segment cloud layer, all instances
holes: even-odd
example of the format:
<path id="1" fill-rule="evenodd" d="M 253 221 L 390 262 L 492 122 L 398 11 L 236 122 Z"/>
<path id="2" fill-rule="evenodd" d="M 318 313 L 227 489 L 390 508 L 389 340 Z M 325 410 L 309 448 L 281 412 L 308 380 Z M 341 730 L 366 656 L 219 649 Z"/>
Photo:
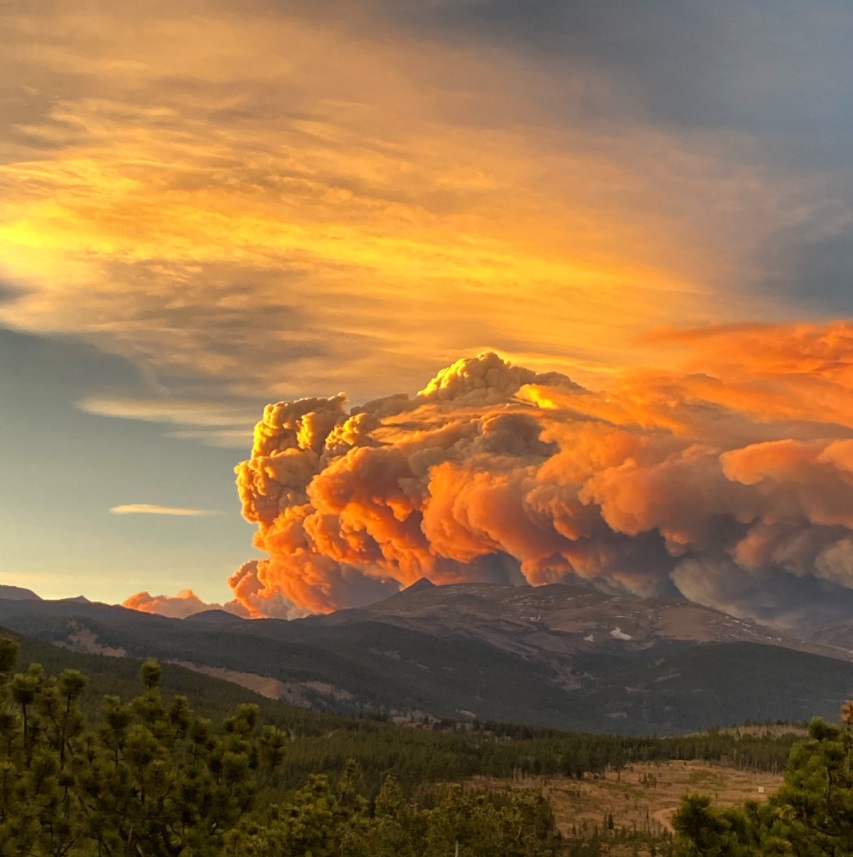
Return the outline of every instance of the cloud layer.
<path id="1" fill-rule="evenodd" d="M 381 393 L 379 378 L 406 389 L 455 355 L 493 348 L 533 367 L 557 366 L 586 382 L 624 360 L 638 333 L 661 324 L 689 325 L 742 317 L 793 317 L 814 312 L 797 299 L 844 264 L 851 211 L 849 145 L 834 148 L 824 167 L 790 158 L 788 146 L 834 142 L 829 114 L 801 115 L 840 96 L 834 81 L 845 80 L 849 59 L 824 47 L 850 41 L 829 5 L 756 17 L 748 8 L 681 14 L 669 0 L 656 0 L 640 15 L 624 4 L 531 4 L 518 0 L 408 4 L 369 1 L 349 4 L 247 3 L 238 17 L 224 2 L 89 4 L 84 8 L 38 0 L 3 3 L 0 111 L 0 275 L 9 286 L 0 305 L 0 323 L 29 332 L 74 335 L 136 363 L 153 389 L 152 402 L 90 399 L 86 409 L 145 419 L 189 420 L 214 442 L 234 442 L 210 421 L 209 404 L 333 392 L 342 386 L 358 399 Z M 780 105 L 779 80 L 786 81 L 798 112 L 771 130 L 753 120 Z M 837 304 L 848 291 L 843 280 L 817 290 Z M 797 82 L 784 77 L 793 51 L 777 52 L 779 44 L 796 46 Z"/>
<path id="2" fill-rule="evenodd" d="M 849 607 L 853 577 L 853 325 L 839 322 L 825 327 L 756 325 L 659 334 L 655 344 L 683 368 L 669 373 L 635 371 L 605 392 L 591 392 L 558 373 L 543 374 L 511 365 L 492 353 L 461 360 L 439 373 L 416 397 L 391 396 L 348 410 L 343 396 L 269 404 L 256 428 L 251 458 L 236 469 L 244 516 L 258 527 L 254 544 L 270 558 L 245 564 L 229 581 L 236 597 L 254 615 L 292 615 L 294 610 L 326 611 L 375 599 L 426 576 L 436 582 L 476 580 L 510 583 L 581 580 L 607 591 L 645 596 L 680 596 L 745 616 L 787 624 Z"/>

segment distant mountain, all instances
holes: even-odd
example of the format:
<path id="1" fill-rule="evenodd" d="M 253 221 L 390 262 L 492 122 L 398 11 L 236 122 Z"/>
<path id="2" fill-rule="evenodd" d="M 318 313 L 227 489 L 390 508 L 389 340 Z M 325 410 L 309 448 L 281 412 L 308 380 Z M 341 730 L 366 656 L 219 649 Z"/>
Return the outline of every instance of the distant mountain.
<path id="1" fill-rule="evenodd" d="M 0 599 L 17 600 L 31 600 L 40 601 L 41 597 L 31 590 L 17 586 L 0 584 Z"/>
<path id="2" fill-rule="evenodd" d="M 687 601 L 658 599 L 625 599 L 582 587 L 557 584 L 535 587 L 498 586 L 487 584 L 434 585 L 423 587 L 418 583 L 370 607 L 308 619 L 319 624 L 342 624 L 371 619 L 440 635 L 464 634 L 532 659 L 606 650 L 642 651 L 662 642 L 675 641 L 707 644 L 743 642 L 777 646 L 843 660 L 853 660 L 850 648 L 787 635 Z"/>
<path id="3" fill-rule="evenodd" d="M 683 601 L 622 599 L 574 586 L 506 587 L 482 584 L 439 586 L 421 582 L 376 605 L 298 620 L 242 620 L 217 609 L 180 621 L 105 605 L 62 602 L 0 601 L 0 625 L 77 650 L 173 661 L 298 704 L 341 713 L 387 712 L 392 714 L 511 721 L 565 729 L 670 734 L 755 719 L 807 719 L 816 714 L 834 718 L 842 701 L 853 694 L 853 653 L 846 647 L 792 637 Z"/>

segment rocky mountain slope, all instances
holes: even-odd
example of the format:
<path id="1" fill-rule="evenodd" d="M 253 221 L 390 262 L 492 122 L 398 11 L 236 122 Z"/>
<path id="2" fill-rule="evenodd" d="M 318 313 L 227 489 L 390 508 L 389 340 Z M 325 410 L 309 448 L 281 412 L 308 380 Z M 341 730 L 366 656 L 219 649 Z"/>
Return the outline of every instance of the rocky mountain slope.
<path id="1" fill-rule="evenodd" d="M 775 646 L 843 660 L 853 660 L 853 651 L 830 640 L 824 643 L 778 632 L 690 602 L 659 599 L 628 599 L 581 587 L 558 584 L 535 587 L 519 587 L 476 584 L 436 586 L 425 580 L 369 608 L 343 611 L 303 621 L 327 625 L 350 624 L 371 619 L 438 635 L 461 635 L 474 637 L 527 658 L 545 658 L 605 650 L 642 651 L 666 641 L 727 644 L 736 642 Z"/>

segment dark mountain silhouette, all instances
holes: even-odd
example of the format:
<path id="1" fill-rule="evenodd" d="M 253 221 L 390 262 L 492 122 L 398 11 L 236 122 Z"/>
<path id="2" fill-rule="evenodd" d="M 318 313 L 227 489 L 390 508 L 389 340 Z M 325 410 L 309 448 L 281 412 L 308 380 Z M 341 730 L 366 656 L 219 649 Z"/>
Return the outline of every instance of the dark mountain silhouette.
<path id="1" fill-rule="evenodd" d="M 0 584 L 0 599 L 17 600 L 33 600 L 37 601 L 41 600 L 40 596 L 31 590 L 21 587 L 10 585 Z"/>

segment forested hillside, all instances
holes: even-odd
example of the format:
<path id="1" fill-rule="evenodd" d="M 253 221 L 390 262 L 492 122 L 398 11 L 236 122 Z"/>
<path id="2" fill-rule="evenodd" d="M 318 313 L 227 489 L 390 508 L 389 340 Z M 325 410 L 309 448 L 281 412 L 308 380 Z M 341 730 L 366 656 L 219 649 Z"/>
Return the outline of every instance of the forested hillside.
<path id="1" fill-rule="evenodd" d="M 113 695 L 103 697 L 100 717 L 88 722 L 78 703 L 88 680 L 80 671 L 66 670 L 54 679 L 37 664 L 12 676 L 17 653 L 15 641 L 1 640 L 0 655 L 0 854 L 87 857 L 129 854 L 154 857 L 297 855 L 440 855 L 464 846 L 466 854 L 546 857 L 556 854 L 560 839 L 548 802 L 531 791 L 499 795 L 463 793 L 459 788 L 445 787 L 422 792 L 416 804 L 390 776 L 370 802 L 357 765 L 348 761 L 334 778 L 315 773 L 297 790 L 286 790 L 277 776 L 287 752 L 289 735 L 273 725 L 261 725 L 257 706 L 242 704 L 219 727 L 194 712 L 186 698 L 178 695 L 167 702 L 160 691 L 161 668 L 151 661 L 141 667 L 143 692 L 128 703 Z"/>
<path id="2" fill-rule="evenodd" d="M 430 857 L 449 854 L 535 857 L 540 855 L 624 853 L 606 844 L 668 852 L 677 846 L 668 835 L 622 828 L 610 819 L 611 829 L 576 830 L 561 844 L 552 808 L 537 786 L 548 777 L 586 778 L 642 762 L 699 759 L 771 771 L 783 765 L 796 736 L 783 729 L 749 729 L 663 739 L 565 733 L 497 724 L 410 723 L 406 727 L 379 720 L 335 717 L 261 700 L 264 707 L 241 701 L 223 718 L 213 690 L 223 684 L 239 697 L 241 689 L 187 671 L 163 669 L 159 664 L 76 654 L 23 640 L 24 657 L 19 660 L 17 640 L 3 639 L 0 652 L 0 855 L 75 857 L 136 854 L 146 857 L 199 857 L 225 855 L 300 857 L 391 855 Z M 120 670 L 93 669 L 90 678 L 67 663 L 81 659 L 94 668 L 100 661 Z M 177 691 L 185 681 L 200 691 L 198 709 Z M 37 653 L 62 669 L 57 677 L 39 664 L 26 664 Z M 473 779 L 491 784 L 484 792 L 469 786 Z"/>
<path id="3" fill-rule="evenodd" d="M 399 727 L 384 717 L 346 717 L 315 711 L 267 699 L 241 687 L 170 664 L 161 665 L 161 693 L 167 702 L 176 695 L 189 696 L 197 712 L 219 722 L 241 703 L 256 704 L 263 720 L 283 729 L 289 737 L 288 751 L 279 776 L 289 786 L 299 786 L 310 773 L 339 771 L 349 758 L 357 761 L 372 795 L 376 793 L 385 775 L 391 773 L 409 787 L 425 781 L 458 780 L 480 774 L 503 778 L 560 774 L 573 777 L 639 762 L 700 759 L 756 769 L 773 770 L 783 767 L 796 735 L 792 732 L 719 731 L 661 738 L 623 735 L 577 733 L 496 722 L 410 721 Z M 89 719 L 99 716 L 104 694 L 129 699 L 138 693 L 141 660 L 78 653 L 14 634 L 20 649 L 19 664 L 40 663 L 50 675 L 69 669 L 81 670 L 89 679 L 78 701 Z"/>

